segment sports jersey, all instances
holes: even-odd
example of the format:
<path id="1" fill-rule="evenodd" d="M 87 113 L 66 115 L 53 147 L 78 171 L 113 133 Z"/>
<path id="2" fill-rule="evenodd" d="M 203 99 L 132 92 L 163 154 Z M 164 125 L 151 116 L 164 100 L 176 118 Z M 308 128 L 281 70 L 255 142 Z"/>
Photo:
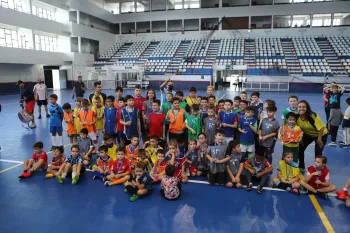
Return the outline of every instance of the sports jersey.
<path id="1" fill-rule="evenodd" d="M 208 117 L 207 109 L 202 109 L 201 107 L 200 112 L 200 117 L 202 120 Z"/>
<path id="2" fill-rule="evenodd" d="M 165 198 L 170 199 L 175 199 L 179 197 L 180 195 L 180 190 L 178 186 L 178 185 L 180 181 L 176 176 L 172 177 L 166 176 L 162 179 L 161 184 L 161 189 L 165 191 L 164 192 Z"/>
<path id="3" fill-rule="evenodd" d="M 169 124 L 169 132 L 174 133 L 182 133 L 183 131 L 183 125 L 184 121 L 186 118 L 186 114 L 184 110 L 185 109 L 177 109 L 179 110 L 172 109 L 168 111 L 166 118 L 167 119 L 171 122 L 174 122 Z"/>
<path id="4" fill-rule="evenodd" d="M 123 111 L 124 107 L 120 108 L 119 107 L 117 114 L 117 131 L 122 131 L 123 133 L 124 129 L 124 125 L 121 123 L 120 123 L 122 111 Z"/>
<path id="5" fill-rule="evenodd" d="M 250 103 L 251 105 L 251 107 L 252 105 L 254 109 L 254 113 L 253 117 L 256 119 L 258 119 L 259 114 L 262 112 L 263 108 L 263 103 L 261 102 L 259 102 L 255 104 Z"/>
<path id="6" fill-rule="evenodd" d="M 149 132 L 148 134 L 151 138 L 151 136 L 155 135 L 159 138 L 163 138 L 163 126 L 166 115 L 161 112 L 152 112 L 148 114 L 149 124 Z"/>
<path id="7" fill-rule="evenodd" d="M 34 163 L 37 163 L 41 158 L 44 162 L 44 169 L 46 169 L 48 164 L 48 157 L 46 153 L 45 152 L 41 152 L 40 154 L 33 153 L 31 159 L 34 160 Z"/>
<path id="8" fill-rule="evenodd" d="M 259 143 L 261 144 L 259 145 L 266 147 L 271 147 L 274 145 L 276 138 L 278 134 L 279 128 L 279 123 L 274 117 L 271 121 L 267 118 L 264 119 L 262 119 L 260 127 L 262 136 L 268 135 L 274 133 L 276 133 L 276 136 L 267 138 Z"/>
<path id="9" fill-rule="evenodd" d="M 199 114 L 195 116 L 192 115 L 188 115 L 186 119 L 186 122 L 190 128 L 192 128 L 195 132 L 195 134 L 192 133 L 191 130 L 188 130 L 188 138 L 191 139 L 197 139 L 198 135 L 202 132 L 202 126 L 200 116 Z"/>
<path id="10" fill-rule="evenodd" d="M 129 161 L 132 166 L 134 166 L 137 162 L 138 153 L 139 149 L 139 146 L 135 147 L 134 146 L 130 144 L 131 145 L 126 146 L 126 150 L 125 159 Z"/>
<path id="11" fill-rule="evenodd" d="M 74 121 L 74 113 L 72 112 L 68 113 L 64 113 L 64 117 L 65 121 L 69 122 L 67 124 L 67 133 L 70 135 L 74 135 L 78 133 L 75 126 Z"/>
<path id="12" fill-rule="evenodd" d="M 117 113 L 119 111 L 115 108 L 104 108 L 104 129 L 106 134 L 112 135 L 116 133 L 115 130 L 116 130 L 117 118 Z"/>
<path id="13" fill-rule="evenodd" d="M 226 155 L 231 153 L 228 148 L 228 145 L 225 143 L 220 144 L 214 143 L 214 145 L 211 145 L 208 149 L 208 156 L 209 154 L 211 158 L 221 160 L 227 157 L 226 156 Z M 210 173 L 214 174 L 225 171 L 225 164 L 223 163 L 219 163 L 209 162 L 209 165 Z"/>
<path id="14" fill-rule="evenodd" d="M 62 117 L 64 113 L 64 112 L 61 106 L 57 104 L 55 105 L 49 105 L 48 109 L 50 113 L 50 126 L 54 126 L 61 127 L 62 125 Z"/>
<path id="15" fill-rule="evenodd" d="M 127 122 L 131 122 L 131 124 L 130 126 L 124 125 L 124 132 L 127 138 L 127 139 L 131 139 L 132 136 L 138 135 L 138 112 L 137 108 L 132 108 L 130 112 L 128 107 L 126 107 L 122 110 L 121 115 L 121 121 L 122 119 L 125 123 Z"/>
<path id="16" fill-rule="evenodd" d="M 184 154 L 180 153 L 181 154 L 176 154 L 174 160 L 174 165 L 176 168 L 176 170 L 177 172 L 182 170 L 182 166 L 184 165 L 185 159 Z M 168 152 L 167 152 L 165 157 L 165 161 L 169 162 L 171 159 L 173 155 Z"/>
<path id="17" fill-rule="evenodd" d="M 236 114 L 237 114 L 242 111 L 238 108 L 236 109 L 231 110 Z"/>
<path id="18" fill-rule="evenodd" d="M 245 164 L 250 165 L 251 165 L 254 170 L 255 170 L 256 174 L 257 174 L 261 172 L 266 168 L 271 167 L 271 165 L 267 159 L 263 159 L 262 161 L 258 161 L 254 158 L 252 158 L 247 160 L 246 159 Z"/>
<path id="19" fill-rule="evenodd" d="M 79 114 L 79 118 L 82 123 L 85 122 L 89 124 L 92 123 L 95 116 L 96 115 L 95 112 L 90 109 L 88 111 L 82 110 L 80 110 Z M 82 128 L 86 128 L 90 134 L 90 132 L 95 132 L 95 124 L 91 125 L 82 125 Z"/>
<path id="20" fill-rule="evenodd" d="M 73 165 L 78 164 L 82 164 L 83 160 L 81 156 L 79 155 L 78 155 L 75 157 L 74 157 L 71 155 L 69 155 L 65 160 L 64 162 L 67 163 L 69 163 Z"/>
<path id="21" fill-rule="evenodd" d="M 140 112 L 142 111 L 143 107 L 143 103 L 144 103 L 146 99 L 143 97 L 134 97 L 134 107 Z"/>
<path id="22" fill-rule="evenodd" d="M 97 160 L 97 166 L 103 170 L 104 171 L 110 171 L 112 168 L 113 164 L 113 160 L 108 156 L 105 157 L 107 158 L 103 158 L 100 156 Z"/>
<path id="23" fill-rule="evenodd" d="M 168 102 L 164 102 L 163 104 L 162 102 L 162 112 L 165 114 L 167 114 L 169 110 L 173 108 L 172 104 Z M 170 123 L 166 122 L 164 123 L 168 124 Z"/>
<path id="24" fill-rule="evenodd" d="M 195 150 L 190 152 L 187 156 L 187 159 L 193 163 L 190 165 L 195 166 L 197 166 L 199 162 L 198 159 L 198 152 L 195 148 Z"/>
<path id="25" fill-rule="evenodd" d="M 244 156 L 241 155 L 243 154 L 234 154 L 232 153 L 229 155 L 226 156 L 231 158 L 230 159 L 227 163 L 228 166 L 233 175 L 236 176 L 238 172 L 240 165 L 241 164 L 245 162 L 245 160 Z"/>
<path id="26" fill-rule="evenodd" d="M 320 169 L 316 168 L 313 164 L 313 166 L 310 166 L 308 169 L 307 175 L 311 175 L 313 173 L 317 171 L 319 171 L 322 173 L 318 176 L 314 175 L 309 182 L 310 185 L 316 189 L 319 189 L 324 187 L 324 186 L 320 184 L 316 184 L 316 180 L 320 180 L 321 182 L 325 182 L 325 181 L 330 179 L 329 170 L 325 165 L 324 168 Z"/>
<path id="27" fill-rule="evenodd" d="M 251 129 L 249 125 L 250 125 L 257 129 L 257 120 L 254 118 L 248 118 L 244 117 L 239 119 L 239 128 L 247 132 L 246 134 L 242 133 L 240 133 L 240 144 L 245 145 L 251 145 L 255 143 L 255 134 L 253 130 Z"/>
<path id="28" fill-rule="evenodd" d="M 286 119 L 286 115 L 290 112 L 292 112 L 298 114 L 298 112 L 297 108 L 295 109 L 294 110 L 289 107 L 287 108 L 282 111 L 282 115 L 281 118 L 284 122 L 284 124 L 287 124 L 288 123 L 288 119 Z"/>
<path id="29" fill-rule="evenodd" d="M 220 121 L 222 124 L 224 123 L 232 125 L 237 122 L 238 122 L 237 115 L 233 112 L 232 111 L 228 113 L 225 111 L 223 111 L 219 113 Z M 234 135 L 234 129 L 230 127 L 222 127 L 223 130 L 224 128 L 225 133 L 225 137 L 233 137 Z"/>
<path id="30" fill-rule="evenodd" d="M 339 108 L 340 108 L 341 100 L 340 102 L 341 97 L 343 94 L 343 92 L 341 91 L 336 92 L 338 93 L 334 93 L 330 90 L 326 91 L 328 92 L 324 92 L 327 96 L 328 101 L 329 102 L 325 101 L 325 107 L 329 107 L 331 106 L 333 102 L 335 102 L 339 104 Z"/>
<path id="31" fill-rule="evenodd" d="M 312 137 L 318 137 L 319 133 L 318 131 L 322 128 L 324 128 L 324 132 L 323 135 L 329 134 L 327 128 L 323 123 L 319 116 L 320 115 L 313 115 L 311 116 L 314 120 L 314 127 L 307 119 L 303 120 L 299 117 L 297 120 L 297 125 L 300 126 L 300 127 L 304 133 L 305 134 Z"/>
<path id="32" fill-rule="evenodd" d="M 157 159 L 154 163 L 153 172 L 153 174 L 160 174 L 164 172 L 167 164 L 168 163 L 164 160 L 160 163 Z"/>
<path id="33" fill-rule="evenodd" d="M 207 143 L 209 144 L 213 144 L 215 141 L 215 136 L 216 130 L 219 126 L 220 122 L 216 119 L 215 118 L 211 119 L 208 117 L 204 119 L 203 120 L 203 130 L 206 135 L 207 139 Z"/>
<path id="34" fill-rule="evenodd" d="M 42 83 L 39 83 L 35 85 L 33 91 L 35 94 L 37 99 L 40 100 L 45 100 L 47 96 L 47 89 L 46 85 Z"/>
<path id="35" fill-rule="evenodd" d="M 112 147 L 108 147 L 108 152 L 107 152 L 109 156 L 113 161 L 117 160 L 117 145 L 113 143 L 113 146 Z"/>
<path id="36" fill-rule="evenodd" d="M 150 162 L 147 158 L 145 158 L 142 160 L 139 159 L 137 160 L 142 162 L 146 165 L 145 169 L 148 174 L 151 170 L 152 168 L 152 166 Z"/>
<path id="37" fill-rule="evenodd" d="M 89 96 L 89 101 L 93 108 L 94 105 L 95 107 L 95 99 L 99 99 L 102 107 L 103 105 L 104 107 L 105 103 L 107 96 L 103 93 L 101 93 L 97 95 L 95 93 L 91 93 Z"/>
<path id="38" fill-rule="evenodd" d="M 300 174 L 300 170 L 298 166 L 295 162 L 290 163 L 292 164 L 288 164 L 284 161 L 286 160 L 280 160 L 279 163 L 277 170 L 281 172 L 282 178 L 286 180 L 292 179 L 296 177 Z"/>
<path id="39" fill-rule="evenodd" d="M 129 161 L 126 159 L 122 159 L 124 160 L 118 160 L 114 161 L 113 166 L 112 164 L 112 169 L 110 170 L 112 170 L 114 174 L 120 174 L 128 172 L 131 172 L 131 167 Z"/>
<path id="40" fill-rule="evenodd" d="M 93 148 L 93 144 L 92 146 L 91 141 L 88 137 L 83 139 L 79 137 L 78 139 L 78 143 L 80 150 L 80 154 L 82 155 L 88 153 L 88 151 L 91 149 L 89 148 Z"/>
<path id="41" fill-rule="evenodd" d="M 293 127 L 288 125 L 284 125 L 281 130 L 280 133 L 281 137 L 281 141 L 284 146 L 291 147 L 298 147 L 299 145 L 299 143 L 297 141 L 302 138 L 303 134 L 303 132 L 299 126 L 297 125 L 293 126 Z"/>
<path id="42" fill-rule="evenodd" d="M 189 96 L 185 98 L 186 103 L 191 107 L 194 103 L 195 105 L 197 101 L 196 102 L 196 97 L 194 98 L 192 98 Z"/>
<path id="43" fill-rule="evenodd" d="M 81 125 L 79 119 L 79 115 L 80 109 L 76 107 L 75 109 L 74 107 L 74 124 L 77 131 L 77 134 L 80 134 L 81 128 L 82 130 Z"/>
<path id="44" fill-rule="evenodd" d="M 65 156 L 64 155 L 60 155 L 58 156 L 54 156 L 51 161 L 51 166 L 60 166 L 64 163 L 65 159 Z"/>
<path id="45" fill-rule="evenodd" d="M 146 148 L 146 152 L 150 158 L 153 163 L 155 163 L 157 159 L 157 150 L 162 149 L 163 149 L 162 147 L 158 146 L 155 148 L 153 146 L 149 146 Z"/>
<path id="46" fill-rule="evenodd" d="M 97 119 L 97 117 L 100 117 L 104 115 L 104 106 L 102 106 L 99 108 L 98 109 L 95 105 L 93 108 L 92 106 L 92 111 L 94 111 L 96 116 L 96 120 L 95 127 L 96 129 L 101 130 L 103 129 L 104 122 L 104 118 L 102 117 L 101 119 Z"/>
<path id="47" fill-rule="evenodd" d="M 145 172 L 141 177 L 137 179 L 136 175 L 135 177 L 134 175 L 133 180 L 136 181 L 136 178 L 138 182 L 142 185 L 144 185 L 144 188 L 148 190 L 152 189 L 153 178 L 151 178 L 149 174 Z"/>
<path id="48" fill-rule="evenodd" d="M 146 99 L 143 103 L 142 110 L 143 111 L 146 113 L 144 114 L 148 114 L 152 112 L 153 111 L 152 108 L 153 101 L 147 100 Z"/>

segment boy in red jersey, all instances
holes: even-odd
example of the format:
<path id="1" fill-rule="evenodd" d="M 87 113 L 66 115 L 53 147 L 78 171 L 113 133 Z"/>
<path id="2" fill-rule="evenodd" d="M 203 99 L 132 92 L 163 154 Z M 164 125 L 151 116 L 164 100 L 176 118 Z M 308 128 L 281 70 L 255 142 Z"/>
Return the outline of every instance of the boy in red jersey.
<path id="1" fill-rule="evenodd" d="M 149 130 L 148 136 L 150 137 L 155 135 L 159 138 L 166 139 L 165 134 L 165 127 L 164 122 L 166 115 L 163 113 L 162 112 L 160 108 L 160 100 L 154 100 L 152 104 L 152 110 L 154 111 L 148 114 L 149 124 L 148 128 Z"/>
<path id="2" fill-rule="evenodd" d="M 64 163 L 65 159 L 64 152 L 64 147 L 56 147 L 54 153 L 54 155 L 51 161 L 50 166 L 47 170 L 48 173 L 46 174 L 45 178 L 51 178 L 55 176 L 63 163 Z"/>
<path id="3" fill-rule="evenodd" d="M 43 143 L 41 142 L 36 142 L 33 147 L 34 148 L 34 152 L 32 155 L 31 159 L 27 160 L 24 161 L 24 165 L 23 172 L 19 177 L 20 178 L 29 178 L 32 174 L 33 172 L 43 170 L 47 170 L 48 160 L 47 154 L 43 151 Z"/>
<path id="4" fill-rule="evenodd" d="M 327 163 L 327 159 L 325 156 L 321 155 L 321 156 L 316 157 L 314 165 L 309 167 L 308 170 L 306 177 L 305 175 L 305 180 L 300 180 L 301 185 L 305 187 L 309 192 L 309 194 L 315 194 L 319 196 L 324 199 L 327 199 L 328 197 L 327 193 L 330 192 L 337 190 L 336 186 L 329 183 L 330 176 L 329 174 L 329 170 L 326 165 Z"/>
<path id="5" fill-rule="evenodd" d="M 174 165 L 176 169 L 175 172 L 175 176 L 180 179 L 180 180 L 185 182 L 187 181 L 187 177 L 183 168 L 183 166 L 185 162 L 185 158 L 183 154 L 180 151 L 178 147 L 178 143 L 177 143 L 176 139 L 171 139 L 169 142 L 168 146 L 169 150 L 166 154 L 165 159 L 169 165 Z"/>
<path id="6" fill-rule="evenodd" d="M 107 181 L 103 184 L 106 186 L 111 186 L 119 184 L 122 184 L 127 181 L 131 178 L 131 171 L 132 173 L 131 167 L 129 162 L 125 157 L 125 149 L 120 147 L 117 151 L 117 157 L 118 159 L 113 163 L 110 174 L 106 177 Z"/>
<path id="7" fill-rule="evenodd" d="M 120 97 L 118 101 L 118 105 L 117 120 L 117 139 L 120 147 L 123 147 L 125 143 L 126 139 L 126 137 L 124 133 L 124 126 L 121 122 L 120 124 L 121 116 L 122 112 L 125 106 L 125 99 L 122 97 Z"/>

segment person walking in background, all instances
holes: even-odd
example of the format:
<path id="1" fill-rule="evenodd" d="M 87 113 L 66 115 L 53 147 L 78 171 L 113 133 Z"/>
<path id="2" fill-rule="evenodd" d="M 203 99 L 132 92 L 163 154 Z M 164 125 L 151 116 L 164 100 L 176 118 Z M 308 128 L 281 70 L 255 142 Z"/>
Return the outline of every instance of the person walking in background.
<path id="1" fill-rule="evenodd" d="M 41 81 L 41 78 L 37 78 L 37 83 L 34 87 L 33 90 L 36 102 L 38 106 L 39 114 L 38 119 L 41 119 L 41 107 L 43 104 L 45 109 L 46 115 L 46 117 L 49 118 L 50 116 L 48 112 L 48 93 L 46 85 Z"/>
<path id="2" fill-rule="evenodd" d="M 337 145 L 336 141 L 339 127 L 342 123 L 344 116 L 340 109 L 339 110 L 339 105 L 337 102 L 333 102 L 331 107 L 330 116 L 328 120 L 328 130 L 330 131 L 331 137 L 331 143 L 327 144 L 330 146 L 335 146 Z"/>
<path id="3" fill-rule="evenodd" d="M 36 127 L 34 115 L 35 101 L 34 93 L 33 92 L 31 88 L 25 86 L 24 82 L 20 80 L 18 80 L 16 84 L 16 86 L 20 87 L 21 91 L 21 98 L 20 105 L 22 108 L 23 109 L 25 108 L 29 115 L 33 117 L 32 124 L 28 127 L 32 128 L 34 128 Z"/>
<path id="4" fill-rule="evenodd" d="M 86 91 L 85 85 L 82 80 L 82 76 L 78 76 L 78 81 L 74 82 L 73 87 L 72 95 L 72 99 L 74 99 L 74 93 L 76 97 L 84 97 L 85 89 Z"/>

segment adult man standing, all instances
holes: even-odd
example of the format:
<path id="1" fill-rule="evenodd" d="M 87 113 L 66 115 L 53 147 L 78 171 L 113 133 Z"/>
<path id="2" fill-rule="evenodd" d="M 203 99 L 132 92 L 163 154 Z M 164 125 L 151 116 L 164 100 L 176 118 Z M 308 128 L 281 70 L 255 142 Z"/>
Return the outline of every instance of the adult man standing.
<path id="1" fill-rule="evenodd" d="M 85 85 L 82 80 L 82 76 L 78 76 L 78 81 L 75 82 L 73 87 L 73 91 L 72 95 L 74 100 L 74 93 L 76 97 L 84 97 L 84 95 L 86 88 L 85 90 Z"/>
<path id="2" fill-rule="evenodd" d="M 22 108 L 25 108 L 29 115 L 30 115 L 33 117 L 32 124 L 28 127 L 32 128 L 34 128 L 36 127 L 34 115 L 35 99 L 34 94 L 31 88 L 25 87 L 24 82 L 20 80 L 18 80 L 16 84 L 16 86 L 20 87 L 21 91 L 21 99 L 20 104 Z"/>
<path id="3" fill-rule="evenodd" d="M 106 105 L 105 104 L 106 98 L 106 94 L 102 93 L 102 87 L 101 82 L 97 81 L 99 82 L 95 82 L 94 85 L 95 91 L 89 95 L 89 100 L 92 107 L 95 106 L 94 100 L 98 98 L 99 98 L 102 106 Z"/>
<path id="4" fill-rule="evenodd" d="M 47 108 L 48 102 L 48 94 L 46 85 L 43 83 L 42 82 L 40 78 L 37 78 L 37 83 L 34 87 L 33 91 L 34 93 L 35 99 L 39 108 L 39 114 L 38 119 L 41 119 L 41 107 L 43 104 L 45 109 L 46 115 L 46 117 L 49 118 L 50 116 L 48 112 L 48 106 Z"/>

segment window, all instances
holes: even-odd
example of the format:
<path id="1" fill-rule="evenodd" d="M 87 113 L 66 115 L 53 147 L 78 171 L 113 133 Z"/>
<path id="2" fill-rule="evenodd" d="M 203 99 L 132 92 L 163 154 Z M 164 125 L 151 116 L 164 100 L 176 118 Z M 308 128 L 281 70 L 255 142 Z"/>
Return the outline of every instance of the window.
<path id="1" fill-rule="evenodd" d="M 35 44 L 35 49 L 38 50 L 50 52 L 56 52 L 58 51 L 57 42 L 57 38 L 55 37 L 48 36 L 35 34 L 34 36 Z"/>
<path id="2" fill-rule="evenodd" d="M 201 0 L 201 8 L 218 8 L 219 6 L 219 0 Z"/>
<path id="3" fill-rule="evenodd" d="M 238 0 L 240 1 L 234 0 L 224 0 L 222 1 L 223 7 L 230 7 L 245 6 L 249 6 L 250 4 L 250 0 Z"/>
<path id="4" fill-rule="evenodd" d="M 131 13 L 135 12 L 135 3 L 133 2 L 122 2 L 121 5 L 121 13 Z"/>
<path id="5" fill-rule="evenodd" d="M 43 18 L 50 20 L 55 20 L 54 14 L 55 15 L 53 10 L 44 9 L 36 6 L 32 6 L 32 15 L 33 15 Z"/>
<path id="6" fill-rule="evenodd" d="M 184 22 L 184 30 L 187 31 L 199 31 L 199 19 L 185 19 Z"/>
<path id="7" fill-rule="evenodd" d="M 152 11 L 165 11 L 166 9 L 166 0 L 153 0 L 151 1 L 152 5 Z"/>
<path id="8" fill-rule="evenodd" d="M 202 18 L 201 21 L 201 30 L 218 30 L 218 28 L 219 18 Z"/>
<path id="9" fill-rule="evenodd" d="M 249 27 L 249 17 L 226 17 L 225 19 L 224 17 L 222 24 L 222 28 L 223 30 L 240 29 L 248 29 Z"/>
<path id="10" fill-rule="evenodd" d="M 331 26 L 331 14 L 314 14 L 313 17 L 312 23 L 312 27 L 322 27 Z"/>
<path id="11" fill-rule="evenodd" d="M 17 31 L 9 29 L 0 28 L 0 46 L 18 48 L 22 48 L 22 43 L 19 43 L 18 36 L 18 35 Z"/>
<path id="12" fill-rule="evenodd" d="M 152 31 L 153 33 L 158 32 L 166 32 L 166 22 L 165 20 L 163 21 L 152 21 Z"/>
<path id="13" fill-rule="evenodd" d="M 292 4 L 292 0 L 275 0 L 275 3 L 273 4 Z"/>
<path id="14" fill-rule="evenodd" d="M 292 26 L 293 28 L 302 27 L 310 27 L 310 15 L 294 15 L 293 18 Z"/>
<path id="15" fill-rule="evenodd" d="M 293 0 L 295 4 L 296 3 L 310 3 L 313 1 L 311 0 Z M 290 1 L 291 1 L 292 0 L 290 0 Z"/>
<path id="16" fill-rule="evenodd" d="M 252 16 L 251 19 L 251 29 L 270 29 L 272 25 L 272 16 Z"/>
<path id="17" fill-rule="evenodd" d="M 12 9 L 18 11 L 23 12 L 23 8 L 21 0 L 0 0 L 0 7 L 2 7 Z"/>
<path id="18" fill-rule="evenodd" d="M 291 21 L 292 17 L 289 15 L 275 15 L 274 18 L 274 23 L 273 28 L 290 28 L 291 26 Z"/>
<path id="19" fill-rule="evenodd" d="M 261 5 L 271 5 L 273 4 L 273 0 L 252 0 L 252 6 Z"/>
<path id="20" fill-rule="evenodd" d="M 137 33 L 150 33 L 150 22 L 148 21 L 146 22 L 138 22 L 136 23 Z"/>
<path id="21" fill-rule="evenodd" d="M 181 31 L 183 30 L 182 24 L 182 20 L 180 19 L 178 20 L 169 20 L 167 21 L 168 25 L 168 32 L 172 32 Z"/>
<path id="22" fill-rule="evenodd" d="M 121 33 L 124 34 L 131 34 L 135 33 L 135 23 L 133 22 L 129 22 L 131 23 L 122 23 L 121 26 Z"/>
<path id="23" fill-rule="evenodd" d="M 333 24 L 333 26 L 349 26 L 350 24 L 350 13 L 334 13 Z"/>
<path id="24" fill-rule="evenodd" d="M 182 0 L 167 0 L 167 9 L 170 10 L 182 10 L 183 8 Z"/>
<path id="25" fill-rule="evenodd" d="M 184 0 L 184 3 L 183 8 L 186 9 L 195 9 L 199 8 L 200 4 L 199 0 Z"/>
<path id="26" fill-rule="evenodd" d="M 149 12 L 150 10 L 150 0 L 146 1 L 148 0 L 143 0 L 145 1 L 136 2 L 136 12 Z"/>

